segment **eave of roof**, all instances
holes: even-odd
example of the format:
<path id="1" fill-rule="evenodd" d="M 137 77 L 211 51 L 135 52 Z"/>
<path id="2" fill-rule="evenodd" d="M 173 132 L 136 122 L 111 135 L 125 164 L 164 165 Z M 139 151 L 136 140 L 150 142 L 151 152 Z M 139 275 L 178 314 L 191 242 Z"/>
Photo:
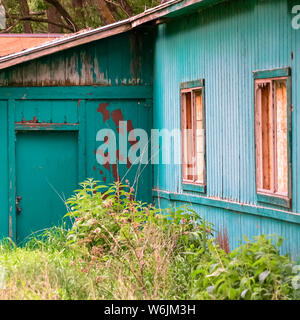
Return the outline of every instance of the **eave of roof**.
<path id="1" fill-rule="evenodd" d="M 64 37 L 51 41 L 45 43 L 41 45 L 8 55 L 0 58 L 0 70 L 25 62 L 58 52 L 95 41 L 128 31 L 140 25 L 162 18 L 179 16 L 200 8 L 226 1 L 229 0 L 172 0 L 167 2 L 128 19 L 98 28 L 77 33 L 70 36 Z"/>

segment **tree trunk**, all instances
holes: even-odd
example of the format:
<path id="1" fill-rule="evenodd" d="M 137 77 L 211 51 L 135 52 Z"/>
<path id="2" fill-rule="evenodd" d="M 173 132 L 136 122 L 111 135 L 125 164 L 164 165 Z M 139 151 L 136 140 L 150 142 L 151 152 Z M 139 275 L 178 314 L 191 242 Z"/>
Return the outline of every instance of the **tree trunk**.
<path id="1" fill-rule="evenodd" d="M 22 16 L 29 16 L 30 13 L 29 8 L 27 1 L 28 0 L 19 0 L 21 15 Z M 32 26 L 30 22 L 28 21 L 24 21 L 23 24 L 24 32 L 27 33 L 33 33 Z"/>
<path id="2" fill-rule="evenodd" d="M 46 13 L 48 19 L 59 24 L 62 24 L 61 17 L 55 7 L 51 6 L 47 9 Z M 59 33 L 62 31 L 60 27 L 52 24 L 48 24 L 48 32 L 51 33 Z"/>
<path id="3" fill-rule="evenodd" d="M 59 14 L 61 15 L 68 25 L 72 26 L 74 32 L 78 31 L 78 29 L 75 23 L 72 18 L 67 11 L 61 4 L 59 0 L 45 0 L 46 2 L 55 7 Z"/>
<path id="4" fill-rule="evenodd" d="M 116 20 L 113 15 L 109 9 L 105 0 L 96 0 L 98 7 L 99 12 L 104 24 L 111 24 L 115 22 L 116 22 Z"/>

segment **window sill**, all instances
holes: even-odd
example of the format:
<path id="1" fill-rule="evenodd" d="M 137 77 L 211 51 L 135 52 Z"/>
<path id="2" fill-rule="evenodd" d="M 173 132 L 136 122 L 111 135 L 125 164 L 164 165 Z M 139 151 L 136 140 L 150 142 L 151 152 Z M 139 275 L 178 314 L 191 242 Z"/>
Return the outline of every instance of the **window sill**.
<path id="1" fill-rule="evenodd" d="M 205 185 L 201 185 L 188 183 L 183 183 L 182 185 L 183 191 L 191 191 L 200 193 L 205 194 L 206 194 L 206 187 Z"/>
<path id="2" fill-rule="evenodd" d="M 258 202 L 265 203 L 269 204 L 286 208 L 291 209 L 291 199 L 290 199 L 287 197 L 270 194 L 266 194 L 266 193 L 263 194 L 258 192 L 257 197 Z"/>

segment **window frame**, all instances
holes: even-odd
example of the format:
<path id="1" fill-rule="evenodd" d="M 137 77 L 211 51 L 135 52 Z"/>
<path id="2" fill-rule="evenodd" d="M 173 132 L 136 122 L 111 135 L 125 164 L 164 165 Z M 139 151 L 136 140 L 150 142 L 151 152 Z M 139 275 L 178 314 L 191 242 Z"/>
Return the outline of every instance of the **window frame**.
<path id="1" fill-rule="evenodd" d="M 181 172 L 181 179 L 183 191 L 188 191 L 197 192 L 205 194 L 207 185 L 207 174 L 206 148 L 206 117 L 205 94 L 205 83 L 204 78 L 200 80 L 185 82 L 180 84 L 180 106 L 181 104 L 180 119 L 181 131 L 183 132 L 185 120 L 185 106 L 184 95 L 190 92 L 191 96 L 192 106 L 191 104 L 192 112 L 193 134 L 193 145 L 195 149 L 197 143 L 196 136 L 196 129 L 195 104 L 195 92 L 201 90 L 202 100 L 202 116 L 204 135 L 203 140 L 204 138 L 204 158 L 203 179 L 203 183 L 198 183 L 195 181 L 185 180 L 183 176 L 184 156 L 184 137 L 182 133 L 181 146 L 182 159 Z"/>
<path id="2" fill-rule="evenodd" d="M 254 114 L 255 146 L 255 180 L 257 200 L 258 202 L 265 203 L 290 209 L 292 209 L 292 140 L 292 97 L 291 93 L 292 83 L 291 68 L 282 68 L 270 70 L 257 71 L 253 72 L 254 78 Z M 257 130 L 258 130 L 256 121 L 257 115 L 256 92 L 256 87 L 257 83 L 271 83 L 275 80 L 286 80 L 287 92 L 287 144 L 288 188 L 287 196 L 276 193 L 269 192 L 258 188 L 258 167 L 257 160 L 258 162 L 257 153 Z M 271 97 L 272 101 L 272 104 L 274 104 L 273 97 Z M 276 159 L 272 160 L 276 163 Z"/>

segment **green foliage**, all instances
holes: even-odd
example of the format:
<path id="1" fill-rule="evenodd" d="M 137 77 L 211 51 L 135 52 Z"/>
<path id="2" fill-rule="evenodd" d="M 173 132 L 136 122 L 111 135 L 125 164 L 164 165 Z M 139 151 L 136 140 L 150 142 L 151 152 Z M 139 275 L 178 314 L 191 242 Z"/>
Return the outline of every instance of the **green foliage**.
<path id="1" fill-rule="evenodd" d="M 81 6 L 79 1 L 76 7 L 73 0 L 60 0 L 59 2 L 62 6 L 69 14 L 79 30 L 90 28 L 96 28 L 105 24 L 101 19 L 101 14 L 98 8 L 96 0 L 83 0 Z M 8 32 L 15 33 L 20 33 L 24 32 L 23 27 L 23 23 L 21 22 L 16 25 L 14 25 L 16 20 L 15 17 L 22 17 L 19 0 L 3 0 L 8 16 L 7 25 L 6 26 L 15 26 Z M 28 6 L 32 17 L 37 17 L 46 19 L 47 17 L 46 10 L 51 6 L 44 0 L 27 0 Z M 130 13 L 134 15 L 141 13 L 145 10 L 156 6 L 160 4 L 160 0 L 127 0 L 128 4 L 131 8 Z M 111 1 L 108 5 L 109 9 L 116 20 L 117 21 L 127 18 L 128 16 L 121 8 L 119 1 Z M 48 33 L 48 24 L 43 22 L 34 22 L 30 22 L 34 33 Z M 71 32 L 66 29 L 61 29 L 61 33 Z M 34 13 L 43 13 L 38 15 Z M 65 22 L 63 18 L 61 22 Z"/>
<path id="2" fill-rule="evenodd" d="M 128 2 L 132 8 L 133 10 L 136 14 L 144 11 L 150 8 L 152 8 L 160 4 L 162 2 L 159 0 L 129 0 Z"/>
<path id="3" fill-rule="evenodd" d="M 48 229 L 41 234 L 34 234 L 24 247 L 18 248 L 9 238 L 0 243 L 0 270 L 6 269 L 7 277 L 5 290 L 0 290 L 0 299 L 118 299 L 122 300 L 135 299 L 238 299 L 266 300 L 300 299 L 300 267 L 294 263 L 286 256 L 280 255 L 279 248 L 282 242 L 281 238 L 274 244 L 275 237 L 258 236 L 251 241 L 245 238 L 245 243 L 230 253 L 223 251 L 213 237 L 212 226 L 191 209 L 184 207 L 162 210 L 134 200 L 133 195 L 134 190 L 127 185 L 116 183 L 109 186 L 102 185 L 96 181 L 90 179 L 81 184 L 81 187 L 67 203 L 70 210 L 66 216 L 74 221 L 73 226 L 69 231 L 65 226 Z"/>
<path id="4" fill-rule="evenodd" d="M 81 184 L 82 189 L 76 191 L 75 195 L 67 202 L 71 209 L 67 215 L 75 219 L 74 225 L 68 236 L 69 243 L 78 244 L 84 248 L 87 255 L 92 261 L 109 264 L 114 273 L 119 275 L 122 283 L 126 282 L 131 292 L 124 296 L 124 292 L 117 291 L 118 297 L 126 298 L 133 296 L 140 298 L 165 298 L 168 291 L 172 298 L 177 298 L 182 295 L 184 291 L 178 290 L 179 286 L 174 286 L 172 272 L 174 259 L 179 255 L 185 252 L 186 248 L 201 248 L 203 253 L 207 248 L 207 242 L 210 232 L 210 226 L 194 212 L 185 208 L 161 210 L 134 200 L 132 194 L 133 190 L 128 185 L 114 184 L 109 188 L 103 185 L 99 185 L 97 181 L 89 180 Z"/>
<path id="5" fill-rule="evenodd" d="M 37 12 L 48 9 L 49 8 L 49 4 L 43 0 L 28 0 L 28 4 L 29 8 L 32 12 Z"/>
<path id="6" fill-rule="evenodd" d="M 8 239 L 4 240 L 0 246 L 0 266 L 4 267 L 6 272 L 6 288 L 0 291 L 0 300 L 5 299 L 29 300 L 70 299 L 96 299 L 94 288 L 97 279 L 95 275 L 90 275 L 88 279 L 76 262 L 80 255 L 79 249 L 75 247 L 66 246 L 66 232 L 59 227 L 47 230 L 41 237 L 37 238 L 33 236 L 26 246 L 21 248 L 16 246 Z"/>
<path id="7" fill-rule="evenodd" d="M 281 237 L 275 246 L 272 242 L 272 237 L 268 237 L 261 235 L 251 241 L 245 237 L 245 243 L 232 252 L 227 254 L 211 241 L 209 243 L 209 250 L 208 254 L 195 268 L 193 272 L 193 297 L 197 299 L 232 299 L 271 300 L 295 299 L 299 297 L 299 290 L 293 286 L 293 282 L 296 276 L 295 271 L 295 266 L 288 257 L 280 255 L 279 248 L 282 242 Z"/>
<path id="8" fill-rule="evenodd" d="M 206 223 L 193 211 L 186 208 L 160 210 L 155 208 L 151 205 L 144 204 L 138 201 L 134 200 L 133 195 L 134 190 L 127 185 L 123 185 L 118 182 L 112 184 L 109 188 L 105 185 L 99 185 L 99 182 L 90 179 L 81 184 L 81 189 L 75 191 L 75 194 L 67 203 L 71 209 L 66 216 L 75 219 L 73 227 L 69 234 L 69 239 L 80 244 L 86 244 L 89 249 L 100 245 L 105 252 L 109 252 L 116 241 L 127 250 L 128 246 L 128 239 L 131 240 L 138 234 L 143 234 L 149 225 L 153 225 L 159 229 L 163 234 L 174 234 L 178 235 L 180 245 L 185 246 L 189 243 L 200 246 L 200 242 L 205 244 L 206 239 L 203 237 L 202 230 Z M 207 230 L 211 225 L 207 224 Z"/>

